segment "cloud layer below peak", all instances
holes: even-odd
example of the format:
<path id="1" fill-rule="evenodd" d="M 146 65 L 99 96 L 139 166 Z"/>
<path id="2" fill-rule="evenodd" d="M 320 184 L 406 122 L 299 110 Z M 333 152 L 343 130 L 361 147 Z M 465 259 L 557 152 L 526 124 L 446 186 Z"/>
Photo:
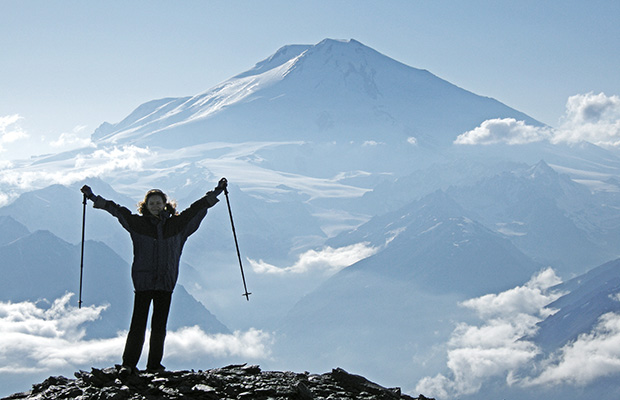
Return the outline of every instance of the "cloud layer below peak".
<path id="1" fill-rule="evenodd" d="M 459 135 L 453 143 L 460 145 L 481 145 L 498 144 L 519 145 L 543 141 L 548 141 L 554 144 L 565 143 L 572 144 L 582 142 L 589 142 L 602 147 L 620 147 L 620 96 L 608 96 L 603 93 L 588 93 L 571 96 L 567 101 L 565 113 L 558 128 L 543 127 L 528 125 L 523 121 L 518 121 L 513 118 L 493 119 L 485 121 L 479 126 L 472 130 Z"/>
<path id="2" fill-rule="evenodd" d="M 461 323 L 455 329 L 448 344 L 447 363 L 448 373 L 424 378 L 417 383 L 416 391 L 441 399 L 455 398 L 478 393 L 487 382 L 504 381 L 506 385 L 518 388 L 584 386 L 591 384 L 600 378 L 620 374 L 620 314 L 608 313 L 601 316 L 592 331 L 581 335 L 577 339 L 551 354 L 546 354 L 532 341 L 523 338 L 531 337 L 538 329 L 536 324 L 554 312 L 546 307 L 562 294 L 549 289 L 560 281 L 550 267 L 536 275 L 526 284 L 498 294 L 491 294 L 465 301 L 461 305 L 475 311 L 482 321 L 476 325 Z"/>
<path id="3" fill-rule="evenodd" d="M 78 308 L 71 306 L 69 302 L 73 294 L 69 293 L 47 305 L 43 302 L 0 303 L 0 375 L 5 377 L 17 374 L 56 373 L 60 370 L 74 371 L 78 368 L 88 368 L 94 365 L 109 365 L 119 362 L 125 340 L 125 332 L 119 332 L 115 338 L 85 339 L 85 323 L 98 319 L 105 306 L 94 306 Z M 244 332 L 238 331 L 231 334 L 208 334 L 197 327 L 187 327 L 167 333 L 166 358 L 173 363 L 197 362 L 204 359 L 215 358 L 240 357 L 248 359 L 264 359 L 270 356 L 272 340 L 271 335 L 255 328 Z"/>

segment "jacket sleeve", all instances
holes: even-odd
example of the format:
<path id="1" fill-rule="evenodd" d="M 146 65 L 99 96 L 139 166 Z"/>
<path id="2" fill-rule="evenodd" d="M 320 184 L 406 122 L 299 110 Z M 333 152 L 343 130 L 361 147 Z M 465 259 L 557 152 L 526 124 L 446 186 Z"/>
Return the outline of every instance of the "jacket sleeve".
<path id="1" fill-rule="evenodd" d="M 179 214 L 179 218 L 183 221 L 185 238 L 194 233 L 199 227 L 201 222 L 207 214 L 208 208 L 213 207 L 219 200 L 211 190 L 203 197 L 195 202 L 188 208 Z"/>
<path id="2" fill-rule="evenodd" d="M 130 221 L 133 215 L 130 210 L 125 207 L 119 205 L 112 201 L 107 200 L 100 196 L 96 196 L 94 200 L 94 208 L 102 209 L 106 211 L 118 219 L 121 224 L 127 231 L 131 232 Z"/>

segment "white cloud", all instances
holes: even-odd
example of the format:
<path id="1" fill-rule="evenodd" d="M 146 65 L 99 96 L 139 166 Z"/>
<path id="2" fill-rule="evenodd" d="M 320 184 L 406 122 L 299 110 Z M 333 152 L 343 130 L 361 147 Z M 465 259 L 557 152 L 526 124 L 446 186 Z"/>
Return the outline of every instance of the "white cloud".
<path id="1" fill-rule="evenodd" d="M 549 304 L 550 300 L 558 296 L 558 294 L 548 295 L 543 292 L 548 288 L 562 282 L 551 268 L 547 268 L 536 275 L 525 285 L 508 290 L 499 294 L 489 294 L 481 297 L 468 300 L 463 302 L 462 305 L 475 311 L 482 319 L 495 318 L 510 318 L 516 315 L 531 315 L 544 318 L 550 315 L 550 311 L 544 307 Z"/>
<path id="2" fill-rule="evenodd" d="M 454 143 L 460 145 L 485 145 L 502 143 L 510 145 L 520 145 L 545 140 L 550 138 L 550 132 L 547 128 L 528 125 L 523 121 L 518 121 L 513 118 L 498 119 L 485 120 L 480 126 L 457 137 Z"/>
<path id="3" fill-rule="evenodd" d="M 407 139 L 407 143 L 413 145 L 417 145 L 418 143 L 418 142 L 417 138 L 412 136 L 413 137 L 408 137 Z"/>
<path id="4" fill-rule="evenodd" d="M 542 352 L 535 344 L 526 338 L 537 330 L 536 324 L 552 312 L 544 307 L 562 294 L 548 290 L 560 281 L 552 270 L 547 269 L 535 276 L 525 285 L 497 294 L 487 295 L 466 301 L 462 305 L 475 311 L 483 322 L 478 326 L 459 324 L 453 333 L 448 345 L 448 357 L 447 366 L 450 371 L 448 376 L 441 374 L 431 377 L 426 377 L 418 382 L 415 390 L 442 399 L 477 393 L 484 383 L 494 379 L 504 379 L 507 385 L 513 385 L 523 388 L 538 386 L 583 386 L 594 383 L 597 379 L 620 374 L 620 314 L 611 312 L 602 315 L 592 331 L 581 335 L 574 341 L 567 344 L 556 352 L 547 356 L 541 357 Z"/>
<path id="5" fill-rule="evenodd" d="M 557 129 L 553 137 L 552 142 L 557 143 L 561 142 L 574 143 L 585 141 L 602 146 L 620 146 L 620 96 L 608 96 L 603 93 L 596 94 L 588 93 L 589 94 L 570 96 L 566 105 L 566 111 L 559 129 Z"/>
<path id="6" fill-rule="evenodd" d="M 581 125 L 602 122 L 617 122 L 620 117 L 620 97 L 616 96 L 608 96 L 603 93 L 595 94 L 591 92 L 587 94 L 577 95 L 569 97 L 566 106 L 565 124 L 570 125 Z"/>
<path id="7" fill-rule="evenodd" d="M 18 197 L 18 194 L 10 192 L 6 193 L 4 192 L 0 192 L 0 207 L 2 207 L 9 204 Z"/>
<path id="8" fill-rule="evenodd" d="M 75 182 L 89 178 L 102 177 L 118 173 L 122 171 L 141 171 L 146 160 L 154 154 L 150 150 L 132 145 L 128 146 L 100 149 L 87 153 L 80 154 L 72 161 L 59 161 L 57 167 L 53 162 L 47 165 L 27 167 L 23 169 L 17 168 L 0 169 L 0 183 L 22 190 L 29 190 L 56 184 L 70 185 Z"/>
<path id="9" fill-rule="evenodd" d="M 271 335 L 263 331 L 252 328 L 245 332 L 237 331 L 231 334 L 207 334 L 198 327 L 194 326 L 180 329 L 167 335 L 166 340 L 166 357 L 173 359 L 191 360 L 203 357 L 218 357 L 222 358 L 230 356 L 236 356 L 253 359 L 264 359 L 269 357 L 271 352 L 270 346 L 273 342 Z"/>
<path id="10" fill-rule="evenodd" d="M 485 145 L 501 143 L 511 145 L 519 145 L 546 140 L 554 144 L 588 142 L 605 147 L 620 147 L 620 96 L 608 96 L 603 93 L 596 94 L 590 93 L 575 95 L 568 98 L 565 113 L 558 128 L 540 127 L 528 125 L 523 121 L 518 121 L 514 118 L 492 119 L 485 121 L 479 126 L 472 130 L 459 135 L 453 143 L 459 145 Z"/>
<path id="11" fill-rule="evenodd" d="M 0 303 L 0 374 L 5 377 L 12 374 L 53 373 L 63 370 L 89 367 L 95 364 L 117 363 L 121 356 L 125 341 L 126 332 L 120 332 L 115 338 L 95 339 L 84 339 L 86 331 L 83 324 L 98 318 L 106 306 L 96 306 L 77 308 L 69 305 L 69 301 L 73 294 L 67 294 L 52 303 L 50 307 L 45 308 L 31 302 L 13 303 Z M 272 340 L 271 335 L 256 329 L 230 334 L 207 334 L 197 327 L 187 327 L 168 333 L 166 340 L 166 358 L 175 361 L 190 361 L 206 357 L 224 358 L 237 356 L 256 359 L 269 357 Z"/>
<path id="12" fill-rule="evenodd" d="M 385 144 L 384 142 L 378 142 L 374 140 L 368 140 L 363 142 L 362 146 L 365 146 L 372 147 Z"/>
<path id="13" fill-rule="evenodd" d="M 517 383 L 522 372 L 521 368 L 531 363 L 540 352 L 535 344 L 522 338 L 534 333 L 537 329 L 536 324 L 551 313 L 544 307 L 561 295 L 547 289 L 560 282 L 552 269 L 546 269 L 533 277 L 526 285 L 517 287 L 498 294 L 491 294 L 465 301 L 462 305 L 475 311 L 482 320 L 482 324 L 478 327 L 460 323 L 453 333 L 448 345 L 448 357 L 447 366 L 451 373 L 450 377 L 439 374 L 434 377 L 426 377 L 419 382 L 415 390 L 441 398 L 456 397 L 477 392 L 486 380 L 503 377 L 509 385 Z"/>
<path id="14" fill-rule="evenodd" d="M 607 313 L 600 317 L 597 325 L 592 332 L 580 335 L 576 341 L 568 344 L 559 351 L 558 355 L 544 362 L 544 370 L 540 375 L 534 378 L 528 378 L 524 383 L 529 386 L 534 385 L 563 385 L 567 384 L 578 385 L 584 385 L 594 382 L 597 378 L 605 377 L 620 373 L 620 315 L 615 313 Z"/>
<path id="15" fill-rule="evenodd" d="M 24 139 L 29 137 L 27 133 L 19 126 L 19 121 L 24 118 L 16 114 L 5 116 L 0 116 L 0 152 L 4 151 L 4 144 L 11 143 L 19 140 Z"/>
<path id="16" fill-rule="evenodd" d="M 67 294 L 53 302 L 49 308 L 41 308 L 36 304 L 30 302 L 14 303 L 0 303 L 0 372 L 9 373 L 14 369 L 18 371 L 25 370 L 47 370 L 81 362 L 86 354 L 85 347 L 89 347 L 94 342 L 83 341 L 85 331 L 82 326 L 85 322 L 96 320 L 105 306 L 77 308 L 70 307 L 68 303 L 73 294 Z"/>
<path id="17" fill-rule="evenodd" d="M 97 150 L 89 154 L 81 154 L 76 157 L 75 162 L 75 167 L 84 170 L 99 174 L 109 173 L 113 171 L 126 169 L 131 170 L 142 170 L 144 162 L 146 157 L 152 155 L 151 151 L 147 148 L 143 148 L 132 145 L 128 146 L 116 147 Z"/>
<path id="18" fill-rule="evenodd" d="M 376 253 L 377 248 L 368 245 L 370 243 L 358 243 L 353 245 L 337 248 L 333 248 L 328 246 L 320 250 L 309 250 L 299 256 L 297 262 L 291 266 L 287 267 L 278 267 L 267 263 L 262 260 L 248 260 L 256 273 L 275 274 L 281 274 L 290 273 L 299 274 L 317 271 L 332 274 L 342 269 Z"/>
<path id="19" fill-rule="evenodd" d="M 83 138 L 83 133 L 87 126 L 76 126 L 71 132 L 67 133 L 63 133 L 59 136 L 57 140 L 50 142 L 50 146 L 54 148 L 79 148 L 83 147 L 94 146 L 89 136 Z"/>

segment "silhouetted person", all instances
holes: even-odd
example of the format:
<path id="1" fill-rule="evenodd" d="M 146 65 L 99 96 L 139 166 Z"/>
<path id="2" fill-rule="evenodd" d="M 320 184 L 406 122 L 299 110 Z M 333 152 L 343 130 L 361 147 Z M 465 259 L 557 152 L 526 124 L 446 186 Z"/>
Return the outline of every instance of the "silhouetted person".
<path id="1" fill-rule="evenodd" d="M 128 209 L 94 194 L 89 186 L 85 185 L 81 190 L 87 198 L 94 202 L 94 208 L 104 209 L 117 218 L 122 226 L 130 233 L 133 245 L 132 279 L 135 292 L 133 313 L 123 355 L 121 374 L 137 373 L 137 366 L 144 342 L 147 322 L 151 301 L 153 305 L 151 325 L 150 348 L 147 363 L 147 369 L 150 373 L 166 370 L 162 363 L 167 322 L 171 301 L 171 297 L 177 281 L 180 258 L 184 244 L 189 236 L 197 230 L 208 209 L 220 201 L 216 198 L 227 186 L 226 178 L 222 178 L 215 189 L 209 192 L 181 213 L 177 212 L 175 206 L 161 190 L 154 189 L 147 192 L 144 199 L 138 206 L 138 214 L 134 214 Z"/>

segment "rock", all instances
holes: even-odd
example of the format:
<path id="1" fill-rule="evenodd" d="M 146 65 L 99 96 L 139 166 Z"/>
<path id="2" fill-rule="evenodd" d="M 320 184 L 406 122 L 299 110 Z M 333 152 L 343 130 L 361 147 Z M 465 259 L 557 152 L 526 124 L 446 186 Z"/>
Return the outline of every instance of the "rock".
<path id="1" fill-rule="evenodd" d="M 283 400 L 287 399 L 304 400 L 350 399 L 363 400 L 433 400 L 421 395 L 416 398 L 402 394 L 400 388 L 385 388 L 358 375 L 351 374 L 340 368 L 334 368 L 332 372 L 320 375 L 315 374 L 271 371 L 261 371 L 259 366 L 242 364 L 202 371 L 166 371 L 155 373 L 139 373 L 123 377 L 119 374 L 120 366 L 111 367 L 102 369 L 92 368 L 90 372 L 79 371 L 74 374 L 76 379 L 70 379 L 60 376 L 52 376 L 38 384 L 34 384 L 31 391 L 11 395 L 0 400 L 70 399 L 81 400 L 89 399 L 114 400 L 181 399 L 222 399 Z"/>

